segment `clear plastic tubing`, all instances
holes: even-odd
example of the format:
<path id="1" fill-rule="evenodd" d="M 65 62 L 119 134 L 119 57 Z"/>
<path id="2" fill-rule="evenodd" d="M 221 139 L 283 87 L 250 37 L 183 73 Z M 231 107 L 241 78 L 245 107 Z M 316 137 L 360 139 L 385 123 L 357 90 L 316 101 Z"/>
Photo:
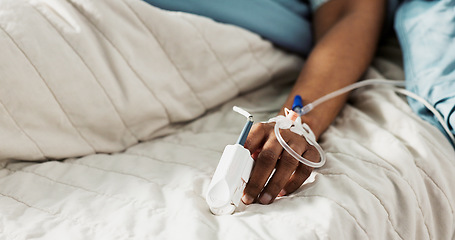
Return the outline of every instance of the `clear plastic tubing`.
<path id="1" fill-rule="evenodd" d="M 358 88 L 363 87 L 370 85 L 385 85 L 402 86 L 406 85 L 404 81 L 389 80 L 379 79 L 369 79 L 371 80 L 366 80 L 354 83 L 345 87 L 330 93 L 306 105 L 301 109 L 300 116 L 303 115 L 307 114 L 309 112 L 315 107 L 326 101 L 343 94 Z"/>
<path id="2" fill-rule="evenodd" d="M 306 114 L 319 105 L 324 102 L 355 89 L 371 85 L 380 85 L 405 86 L 405 81 L 377 79 L 371 79 L 358 82 L 345 87 L 330 93 L 302 107 L 302 108 L 298 114 L 301 116 Z M 276 136 L 278 141 L 287 152 L 297 160 L 303 164 L 315 168 L 322 167 L 326 161 L 326 156 L 323 150 L 315 140 L 314 142 L 311 138 L 306 138 L 307 141 L 316 148 L 319 153 L 320 157 L 320 161 L 316 163 L 304 158 L 293 150 L 286 142 L 282 137 L 279 131 L 280 128 L 283 128 L 280 123 L 280 121 L 277 121 L 274 128 L 274 132 Z M 430 104 L 423 99 L 410 92 L 403 89 L 396 89 L 395 91 L 413 98 L 423 103 L 429 110 L 433 112 L 439 121 L 440 121 L 449 137 L 455 145 L 455 137 L 450 131 L 445 123 L 443 122 L 442 117 L 438 111 Z M 300 118 L 296 119 L 300 121 Z"/>
<path id="3" fill-rule="evenodd" d="M 280 121 L 279 121 L 275 123 L 274 132 L 276 136 L 278 141 L 287 152 L 293 157 L 300 162 L 305 165 L 313 168 L 317 168 L 321 167 L 325 164 L 326 160 L 326 156 L 325 153 L 318 143 L 309 138 L 306 138 L 307 141 L 316 148 L 319 153 L 320 157 L 320 161 L 318 162 L 313 162 L 303 157 L 294 151 L 286 142 L 282 137 L 279 131 L 281 127 L 280 125 Z M 297 118 L 298 121 L 300 121 L 300 118 Z"/>

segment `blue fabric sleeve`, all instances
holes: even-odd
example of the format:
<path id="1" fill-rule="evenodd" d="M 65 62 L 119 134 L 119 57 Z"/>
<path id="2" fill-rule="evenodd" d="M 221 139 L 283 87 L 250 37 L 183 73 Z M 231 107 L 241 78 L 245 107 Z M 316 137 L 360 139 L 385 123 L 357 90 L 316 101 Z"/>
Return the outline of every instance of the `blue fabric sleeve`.
<path id="1" fill-rule="evenodd" d="M 403 52 L 406 81 L 406 88 L 418 95 L 423 97 L 439 111 L 443 116 L 445 121 L 453 133 L 455 125 L 455 11 L 455 0 L 423 1 L 425 0 L 407 0 L 399 8 L 396 15 L 395 23 L 395 27 Z M 408 99 L 413 110 L 422 118 L 428 121 L 442 130 L 442 127 L 432 113 L 416 100 Z"/>
<path id="2" fill-rule="evenodd" d="M 280 47 L 303 55 L 307 55 L 312 47 L 312 40 L 310 20 L 310 11 L 309 6 L 300 0 L 197 0 L 143 0 L 157 7 L 169 10 L 186 12 L 200 15 L 208 17 L 216 21 L 236 25 L 242 27 L 256 33 L 269 40 Z"/>
<path id="3" fill-rule="evenodd" d="M 331 0 L 309 0 L 310 5 L 313 12 L 314 12 L 321 6 L 325 3 Z"/>

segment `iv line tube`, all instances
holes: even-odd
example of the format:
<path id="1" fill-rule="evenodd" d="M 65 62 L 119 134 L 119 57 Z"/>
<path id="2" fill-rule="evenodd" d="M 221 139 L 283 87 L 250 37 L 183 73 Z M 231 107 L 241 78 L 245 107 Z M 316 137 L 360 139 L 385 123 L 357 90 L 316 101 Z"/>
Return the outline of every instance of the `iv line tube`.
<path id="1" fill-rule="evenodd" d="M 382 85 L 405 86 L 405 81 L 388 80 L 380 79 L 371 79 L 362 81 L 352 84 L 323 96 L 312 102 L 306 105 L 298 112 L 299 116 L 305 115 L 309 112 L 315 107 L 324 102 L 340 95 L 348 92 L 358 88 L 364 87 L 370 85 Z M 279 131 L 280 127 L 280 119 L 275 123 L 274 132 L 276 136 L 278 141 L 287 152 L 297 160 L 303 164 L 315 168 L 321 167 L 325 164 L 326 158 L 325 154 L 323 150 L 316 141 L 306 138 L 307 141 L 317 149 L 320 155 L 320 162 L 316 163 L 310 161 L 304 158 L 295 152 L 284 140 L 281 135 Z M 429 110 L 433 112 L 441 124 L 451 140 L 454 145 L 455 143 L 455 138 L 447 126 L 444 122 L 439 112 L 430 104 L 424 99 L 420 97 L 413 93 L 403 89 L 395 89 L 396 92 L 400 93 L 417 100 L 426 106 Z M 296 119 L 300 121 L 300 117 Z"/>
<path id="2" fill-rule="evenodd" d="M 406 82 L 402 81 L 391 80 L 379 79 L 369 79 L 371 80 L 366 80 L 358 82 L 355 83 L 342 88 L 325 95 L 310 103 L 305 105 L 298 114 L 301 116 L 306 114 L 312 110 L 315 107 L 328 100 L 358 88 L 370 85 L 374 85 L 378 84 L 385 85 L 404 86 Z"/>
<path id="3" fill-rule="evenodd" d="M 326 101 L 345 93 L 361 87 L 364 87 L 370 85 L 382 85 L 405 86 L 405 81 L 390 80 L 380 79 L 369 79 L 352 84 L 325 95 L 310 103 L 304 106 L 298 114 L 301 116 L 306 114 L 312 110 L 315 107 Z M 443 118 L 437 109 L 436 109 L 429 103 L 421 97 L 409 91 L 399 88 L 395 88 L 395 92 L 405 95 L 414 99 L 418 101 L 424 105 L 428 109 L 432 112 L 440 123 L 453 144 L 455 144 L 455 137 L 452 133 L 447 125 L 444 121 Z"/>
<path id="4" fill-rule="evenodd" d="M 440 123 L 450 139 L 455 146 L 455 137 L 452 133 L 447 125 L 446 125 L 442 116 L 435 108 L 424 99 L 421 97 L 412 92 L 408 91 L 404 89 L 395 89 L 396 92 L 412 98 L 420 102 L 421 103 L 434 114 L 437 119 Z"/>

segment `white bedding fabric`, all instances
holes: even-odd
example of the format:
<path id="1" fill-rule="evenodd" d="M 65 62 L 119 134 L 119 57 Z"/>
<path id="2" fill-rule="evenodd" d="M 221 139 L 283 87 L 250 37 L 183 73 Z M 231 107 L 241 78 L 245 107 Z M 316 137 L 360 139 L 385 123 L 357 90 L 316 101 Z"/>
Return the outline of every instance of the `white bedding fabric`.
<path id="1" fill-rule="evenodd" d="M 187 14 L 162 11 L 138 0 L 71 0 L 1 0 L 0 5 L 0 45 L 2 49 L 0 60 L 0 132 L 0 160 L 10 158 L 29 160 L 72 157 L 102 152 L 106 153 L 120 151 L 140 141 L 147 140 L 160 134 L 159 130 L 171 123 L 191 120 L 213 107 L 244 92 L 263 84 L 273 78 L 292 78 L 297 74 L 302 62 L 299 58 L 275 49 L 270 43 L 247 31 L 236 27 L 219 24 L 208 19 Z"/>
<path id="2" fill-rule="evenodd" d="M 290 88 L 275 81 L 223 104 L 189 123 L 166 124 L 199 117 L 207 108 L 234 96 L 230 91 L 236 78 L 246 91 L 267 81 L 270 71 L 283 76 L 293 76 L 300 61 L 275 49 L 255 35 L 231 26 L 221 25 L 200 17 L 162 11 L 133 0 L 109 1 L 45 1 L 54 7 L 52 11 L 37 1 L 0 1 L 0 38 L 2 49 L 0 69 L 1 125 L 1 158 L 42 159 L 43 155 L 29 138 L 45 145 L 44 156 L 80 155 L 83 142 L 63 126 L 69 116 L 77 118 L 81 126 L 88 126 L 86 133 L 106 151 L 121 149 L 135 143 L 136 139 L 130 136 L 133 131 L 145 139 L 158 135 L 163 136 L 131 146 L 125 152 L 110 154 L 93 154 L 80 158 L 69 158 L 63 161 L 33 162 L 6 161 L 0 172 L 0 239 L 438 239 L 454 239 L 455 173 L 455 151 L 439 131 L 413 114 L 405 100 L 388 88 L 367 88 L 355 91 L 338 118 L 322 137 L 321 144 L 328 156 L 327 164 L 316 172 L 298 191 L 267 206 L 252 204 L 243 211 L 227 216 L 214 216 L 210 212 L 204 198 L 209 183 L 225 145 L 234 143 L 246 119 L 231 110 L 233 105 L 259 110 L 279 107 Z M 157 57 L 157 61 L 139 62 L 149 57 L 147 48 L 139 49 L 130 46 L 141 46 L 141 32 L 148 36 L 150 45 L 158 45 L 145 26 L 167 34 L 182 34 L 195 29 L 187 23 L 200 24 L 196 35 L 205 33 L 202 48 L 223 51 L 225 55 L 209 53 L 198 55 L 190 54 L 196 47 L 180 47 L 170 65 L 160 62 L 167 57 Z M 12 96 L 11 91 L 20 87 L 26 89 L 48 81 L 48 85 L 22 94 L 38 94 L 45 99 L 48 87 L 56 86 L 62 100 L 67 99 L 68 113 L 43 119 L 61 127 L 53 129 L 45 124 L 46 136 L 30 122 L 22 123 L 28 113 L 35 114 L 40 102 L 25 98 L 26 103 L 12 102 L 22 98 Z M 131 125 L 130 132 L 122 124 L 112 125 L 114 110 L 101 111 L 92 95 L 98 93 L 93 83 L 94 76 L 111 80 L 112 100 L 122 109 L 133 111 L 120 115 L 131 120 L 142 121 L 135 109 L 155 107 L 156 118 Z M 131 29 L 142 26 L 131 39 L 112 38 L 109 42 L 96 31 L 79 39 L 77 32 L 96 23 L 106 36 L 115 36 L 114 22 L 122 21 L 109 15 L 111 29 L 100 21 L 109 14 L 127 14 Z M 32 26 L 19 24 L 30 16 L 30 22 L 37 22 L 35 34 L 45 31 L 58 31 L 48 23 L 63 24 L 59 32 L 71 36 L 71 40 L 56 40 L 55 47 L 50 48 L 50 39 L 40 43 L 25 37 Z M 400 66 L 378 56 L 366 77 L 403 78 Z M 183 82 L 179 71 L 195 74 L 187 64 L 200 61 L 210 73 L 198 71 L 202 76 L 198 86 L 208 91 L 192 91 L 189 87 L 193 81 Z M 155 94 L 166 94 L 160 104 L 149 90 L 142 92 L 128 85 L 127 78 L 139 85 L 138 76 L 149 77 Z M 65 6 L 75 15 L 63 22 L 56 14 L 57 6 Z M 198 40 L 179 37 L 170 49 Z M 54 59 L 60 51 L 68 51 L 68 55 L 80 60 Z M 256 121 L 267 120 L 274 112 L 256 113 Z M 389 57 L 397 58 L 395 48 L 385 48 L 382 52 Z M 163 115 L 167 106 L 175 113 L 173 121 Z M 32 64 L 16 57 L 20 52 L 27 55 Z M 64 82 L 70 86 L 55 82 L 63 76 L 72 80 Z M 6 116 L 12 115 L 17 122 L 9 125 Z M 32 138 L 31 128 L 44 139 Z M 73 99 L 68 96 L 81 93 L 86 94 Z M 166 81 L 151 81 L 161 75 Z M 220 91 L 209 97 L 211 88 Z M 46 13 L 55 18 L 45 20 Z M 69 111 L 74 103 L 76 113 Z M 79 56 L 86 56 L 86 65 Z M 105 136 L 106 131 L 111 133 L 111 139 Z M 137 16 L 145 17 L 139 24 Z M 163 27 L 169 22 L 175 27 Z M 105 108 L 117 105 L 105 103 Z M 213 45 L 224 42 L 218 49 Z M 81 18 L 82 13 L 92 18 Z M 67 130 L 59 135 L 58 129 Z M 163 47 L 163 42 L 153 54 Z M 237 44 L 225 45 L 237 40 Z M 100 123 L 93 128 L 92 122 Z M 86 153 L 94 151 L 87 147 Z M 101 132 L 90 132 L 99 128 Z"/>

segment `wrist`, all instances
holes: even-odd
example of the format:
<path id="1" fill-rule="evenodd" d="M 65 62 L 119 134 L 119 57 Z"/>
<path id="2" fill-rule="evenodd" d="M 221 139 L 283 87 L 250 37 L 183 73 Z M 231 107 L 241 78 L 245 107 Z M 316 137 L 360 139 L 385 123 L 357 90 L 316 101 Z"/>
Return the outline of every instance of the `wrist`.
<path id="1" fill-rule="evenodd" d="M 330 120 L 327 124 L 327 119 L 326 119 L 328 114 L 324 114 L 324 113 L 320 111 L 323 109 L 314 109 L 308 113 L 304 115 L 300 116 L 301 122 L 302 124 L 305 123 L 311 128 L 317 140 L 320 136 L 325 130 L 331 122 Z M 285 108 L 291 109 L 290 107 L 291 105 L 287 102 L 288 103 L 284 104 L 279 114 L 285 116 Z M 304 100 L 304 104 L 303 105 L 307 104 L 309 101 Z"/>
<path id="2" fill-rule="evenodd" d="M 320 119 L 317 118 L 313 116 L 310 116 L 314 114 L 309 113 L 309 114 L 301 116 L 301 119 L 302 123 L 306 123 L 312 130 L 316 138 L 317 141 L 325 129 L 323 129 L 322 130 L 321 125 L 322 127 Z"/>
<path id="3" fill-rule="evenodd" d="M 320 135 L 324 132 L 325 128 L 323 127 L 326 125 L 322 124 L 325 121 L 316 115 L 318 115 L 317 113 L 312 111 L 312 112 L 309 113 L 300 117 L 302 125 L 304 123 L 305 123 L 310 127 L 314 134 L 316 138 L 316 140 L 318 140 Z M 285 107 L 283 107 L 281 111 L 280 111 L 278 115 L 286 116 L 286 114 L 284 112 Z"/>

